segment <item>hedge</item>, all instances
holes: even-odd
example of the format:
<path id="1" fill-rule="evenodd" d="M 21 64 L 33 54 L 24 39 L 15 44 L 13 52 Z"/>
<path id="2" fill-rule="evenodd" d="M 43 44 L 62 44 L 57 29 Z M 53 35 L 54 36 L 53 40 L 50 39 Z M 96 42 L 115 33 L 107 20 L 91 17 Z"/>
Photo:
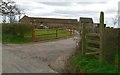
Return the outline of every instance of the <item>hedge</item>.
<path id="1" fill-rule="evenodd" d="M 24 34 L 28 34 L 27 33 L 32 31 L 32 25 L 25 24 L 19 23 L 15 23 L 11 24 L 2 24 L 2 34 L 5 35 L 10 35 L 24 37 L 26 35 Z"/>

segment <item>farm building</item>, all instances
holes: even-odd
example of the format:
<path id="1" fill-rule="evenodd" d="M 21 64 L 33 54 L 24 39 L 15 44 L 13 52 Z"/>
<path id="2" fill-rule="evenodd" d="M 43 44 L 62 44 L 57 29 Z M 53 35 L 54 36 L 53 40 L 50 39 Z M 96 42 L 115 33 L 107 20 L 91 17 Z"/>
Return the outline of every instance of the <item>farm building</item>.
<path id="1" fill-rule="evenodd" d="M 81 24 L 84 23 L 93 23 L 93 19 L 92 18 L 80 17 L 79 21 Z"/>
<path id="2" fill-rule="evenodd" d="M 98 33 L 99 31 L 100 23 L 94 23 L 92 18 L 80 17 L 79 22 L 80 25 L 79 26 L 80 31 L 82 31 L 82 27 L 85 26 L 86 32 L 94 32 Z M 106 27 L 106 24 L 104 24 L 104 27 Z"/>
<path id="3" fill-rule="evenodd" d="M 80 27 L 79 27 L 81 31 L 82 29 L 83 24 L 84 25 L 88 26 L 85 28 L 93 28 L 93 19 L 91 18 L 84 17 L 80 17 L 79 21 Z"/>
<path id="4" fill-rule="evenodd" d="M 98 28 L 100 24 L 98 23 L 94 23 L 92 18 L 80 17 L 79 23 L 82 25 L 84 23 L 88 25 L 91 24 L 93 26 Z M 104 24 L 104 27 L 106 27 L 106 24 Z"/>
<path id="5" fill-rule="evenodd" d="M 99 28 L 100 23 L 93 23 L 94 26 L 98 28 Z M 106 27 L 106 24 L 104 24 L 104 27 Z"/>
<path id="6" fill-rule="evenodd" d="M 79 24 L 78 23 L 77 19 L 67 19 L 53 18 L 48 18 L 34 17 L 29 17 L 25 15 L 21 20 L 20 18 L 20 23 L 26 23 L 35 25 L 36 28 L 41 25 L 44 25 L 48 27 L 49 28 L 74 28 L 77 27 L 75 26 Z"/>

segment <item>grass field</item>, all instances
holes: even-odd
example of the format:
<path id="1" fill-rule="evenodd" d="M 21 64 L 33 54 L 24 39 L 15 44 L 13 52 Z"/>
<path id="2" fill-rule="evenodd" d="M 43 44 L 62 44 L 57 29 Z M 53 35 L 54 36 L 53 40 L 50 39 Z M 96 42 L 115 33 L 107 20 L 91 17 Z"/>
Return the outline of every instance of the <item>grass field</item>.
<path id="1" fill-rule="evenodd" d="M 61 39 L 70 37 L 70 32 L 68 32 L 64 30 L 57 30 L 57 38 L 56 35 L 56 29 L 38 29 L 40 30 L 35 30 L 36 40 L 39 41 L 49 41 L 57 39 Z M 18 37 L 19 36 L 6 35 L 2 35 L 2 42 L 5 43 L 27 43 L 32 42 L 32 33 L 27 33 L 29 34 L 26 34 L 24 38 Z"/>
<path id="2" fill-rule="evenodd" d="M 36 39 L 39 40 L 52 40 L 57 38 L 57 39 L 70 37 L 70 32 L 68 32 L 64 30 L 57 30 L 56 32 L 56 29 L 49 29 L 43 30 L 45 29 L 41 30 L 37 30 L 35 31 Z"/>

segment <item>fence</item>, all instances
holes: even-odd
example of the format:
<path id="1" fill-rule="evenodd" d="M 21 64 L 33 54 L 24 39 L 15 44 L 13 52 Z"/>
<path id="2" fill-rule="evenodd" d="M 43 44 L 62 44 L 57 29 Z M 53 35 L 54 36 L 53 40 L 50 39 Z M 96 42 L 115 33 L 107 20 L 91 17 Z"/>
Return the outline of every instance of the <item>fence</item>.
<path id="1" fill-rule="evenodd" d="M 72 36 L 73 32 L 73 30 L 61 29 L 34 29 L 32 33 L 33 41 L 40 41 L 49 40 L 62 38 L 66 38 Z"/>
<path id="2" fill-rule="evenodd" d="M 120 30 L 120 29 L 115 29 L 105 28 L 104 25 L 104 14 L 105 13 L 101 12 L 100 19 L 100 24 L 99 28 L 96 28 L 92 27 L 94 25 L 91 25 L 92 26 L 90 27 L 87 27 L 90 26 L 90 24 L 88 25 L 88 23 L 82 23 L 82 54 L 85 55 L 93 55 L 97 57 L 98 57 L 98 58 L 101 64 L 102 63 L 105 61 L 109 61 L 110 63 L 114 63 L 114 57 L 117 51 L 118 45 L 118 41 L 117 43 L 118 39 L 117 40 L 118 36 L 118 30 Z M 96 30 L 98 31 L 95 31 Z"/>

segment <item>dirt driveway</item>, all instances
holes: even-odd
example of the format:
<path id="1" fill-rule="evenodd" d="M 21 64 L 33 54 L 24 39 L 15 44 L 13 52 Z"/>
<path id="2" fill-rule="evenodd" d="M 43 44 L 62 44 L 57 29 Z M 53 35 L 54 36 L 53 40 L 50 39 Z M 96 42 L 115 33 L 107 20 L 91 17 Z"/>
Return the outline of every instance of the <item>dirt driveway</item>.
<path id="1" fill-rule="evenodd" d="M 3 44 L 2 49 L 3 53 L 2 51 L 2 60 L 3 64 L 2 64 L 3 69 L 3 73 L 56 73 L 56 71 L 52 70 L 51 67 L 53 68 L 56 67 L 54 68 L 59 68 L 64 66 L 63 59 L 64 59 L 72 53 L 75 49 L 75 41 L 71 38 L 67 39 L 61 40 L 56 41 L 43 43 L 40 43 L 36 42 L 38 43 L 22 44 Z"/>

